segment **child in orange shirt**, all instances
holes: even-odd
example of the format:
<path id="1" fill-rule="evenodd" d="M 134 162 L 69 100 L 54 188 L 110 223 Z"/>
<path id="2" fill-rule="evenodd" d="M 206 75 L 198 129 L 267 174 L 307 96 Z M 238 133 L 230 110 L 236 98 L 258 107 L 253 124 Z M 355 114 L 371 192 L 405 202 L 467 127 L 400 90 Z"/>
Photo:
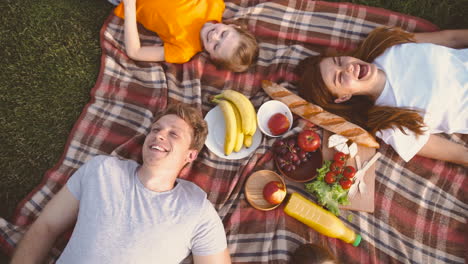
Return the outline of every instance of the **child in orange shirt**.
<path id="1" fill-rule="evenodd" d="M 213 62 L 217 65 L 235 72 L 245 71 L 254 61 L 258 53 L 257 42 L 252 34 L 238 26 L 220 23 L 225 6 L 223 0 L 203 0 L 195 1 L 173 0 L 137 0 L 123 0 L 113 12 L 118 16 L 125 19 L 124 27 L 126 52 L 130 58 L 141 61 L 164 61 L 172 63 L 183 63 L 188 61 L 197 53 L 204 50 L 209 54 Z M 137 21 L 146 28 L 157 33 L 164 43 L 163 46 L 141 46 L 137 28 Z"/>

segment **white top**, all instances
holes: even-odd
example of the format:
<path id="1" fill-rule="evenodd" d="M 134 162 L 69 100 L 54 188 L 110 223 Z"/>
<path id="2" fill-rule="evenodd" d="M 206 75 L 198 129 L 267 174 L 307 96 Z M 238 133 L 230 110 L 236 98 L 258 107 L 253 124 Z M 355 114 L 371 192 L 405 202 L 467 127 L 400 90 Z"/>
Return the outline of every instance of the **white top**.
<path id="1" fill-rule="evenodd" d="M 391 47 L 387 50 L 373 62 L 385 72 L 387 79 L 384 90 L 376 101 L 376 105 L 383 105 L 401 107 L 407 107 L 422 110 L 424 121 L 428 128 L 425 134 L 418 137 L 409 130 L 406 136 L 398 129 L 387 129 L 377 132 L 377 136 L 392 147 L 405 161 L 409 161 L 422 147 L 427 141 L 430 134 L 441 133 L 468 133 L 468 49 L 458 50 L 427 43 L 408 43 Z"/>
<path id="2" fill-rule="evenodd" d="M 211 203 L 207 200 L 205 192 L 193 183 L 177 178 L 177 184 L 172 190 L 165 192 L 154 192 L 145 188 L 136 175 L 138 164 L 133 161 L 104 156 L 96 156 L 80 168 L 69 180 L 66 186 L 80 202 L 77 222 L 70 240 L 57 263 L 85 263 L 89 264 L 118 263 L 179 263 L 191 252 L 195 255 L 208 255 L 220 252 L 227 247 L 226 238 L 222 222 Z"/>

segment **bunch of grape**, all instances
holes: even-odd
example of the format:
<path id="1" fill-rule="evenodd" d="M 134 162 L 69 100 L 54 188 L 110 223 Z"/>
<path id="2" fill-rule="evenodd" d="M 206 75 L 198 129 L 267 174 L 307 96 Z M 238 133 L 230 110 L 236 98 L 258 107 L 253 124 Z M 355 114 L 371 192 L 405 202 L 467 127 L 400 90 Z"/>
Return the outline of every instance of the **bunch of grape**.
<path id="1" fill-rule="evenodd" d="M 282 170 L 286 172 L 291 172 L 297 169 L 300 165 L 309 161 L 312 156 L 312 152 L 307 152 L 303 150 L 298 146 L 297 141 L 297 136 L 292 136 L 287 138 L 277 140 L 273 145 L 273 150 L 275 154 L 277 164 L 280 168 Z"/>

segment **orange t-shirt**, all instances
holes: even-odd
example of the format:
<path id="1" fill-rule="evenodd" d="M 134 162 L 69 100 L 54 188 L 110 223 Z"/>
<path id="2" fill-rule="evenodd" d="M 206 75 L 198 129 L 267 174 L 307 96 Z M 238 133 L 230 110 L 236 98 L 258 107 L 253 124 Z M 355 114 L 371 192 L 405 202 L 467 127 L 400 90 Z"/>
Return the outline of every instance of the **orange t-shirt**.
<path id="1" fill-rule="evenodd" d="M 136 20 L 140 23 L 147 29 L 157 33 L 164 43 L 165 61 L 172 63 L 183 63 L 189 61 L 194 55 L 202 50 L 202 43 L 200 37 L 200 32 L 203 25 L 208 21 L 214 20 L 220 22 L 224 11 L 225 5 L 223 0 L 136 0 Z M 124 18 L 124 12 L 123 1 L 115 8 L 114 13 L 121 18 Z"/>

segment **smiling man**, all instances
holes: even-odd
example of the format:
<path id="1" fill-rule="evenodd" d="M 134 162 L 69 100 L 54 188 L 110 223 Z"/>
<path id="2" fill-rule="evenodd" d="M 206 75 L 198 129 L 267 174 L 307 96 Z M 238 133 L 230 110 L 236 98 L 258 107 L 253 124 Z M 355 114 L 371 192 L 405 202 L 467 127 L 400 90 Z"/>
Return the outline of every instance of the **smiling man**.
<path id="1" fill-rule="evenodd" d="M 157 115 L 149 133 L 144 142 L 142 152 L 143 164 L 108 156 L 96 156 L 81 167 L 69 180 L 66 185 L 49 203 L 21 241 L 11 263 L 38 263 L 44 259 L 57 237 L 76 223 L 70 240 L 57 263 L 179 263 L 192 252 L 195 263 L 231 263 L 223 225 L 213 206 L 207 199 L 206 193 L 193 183 L 177 178 L 182 168 L 195 159 L 202 148 L 207 134 L 207 125 L 198 111 L 190 107 L 182 105 L 174 105 Z M 42 243 L 36 243 L 39 237 Z"/>

